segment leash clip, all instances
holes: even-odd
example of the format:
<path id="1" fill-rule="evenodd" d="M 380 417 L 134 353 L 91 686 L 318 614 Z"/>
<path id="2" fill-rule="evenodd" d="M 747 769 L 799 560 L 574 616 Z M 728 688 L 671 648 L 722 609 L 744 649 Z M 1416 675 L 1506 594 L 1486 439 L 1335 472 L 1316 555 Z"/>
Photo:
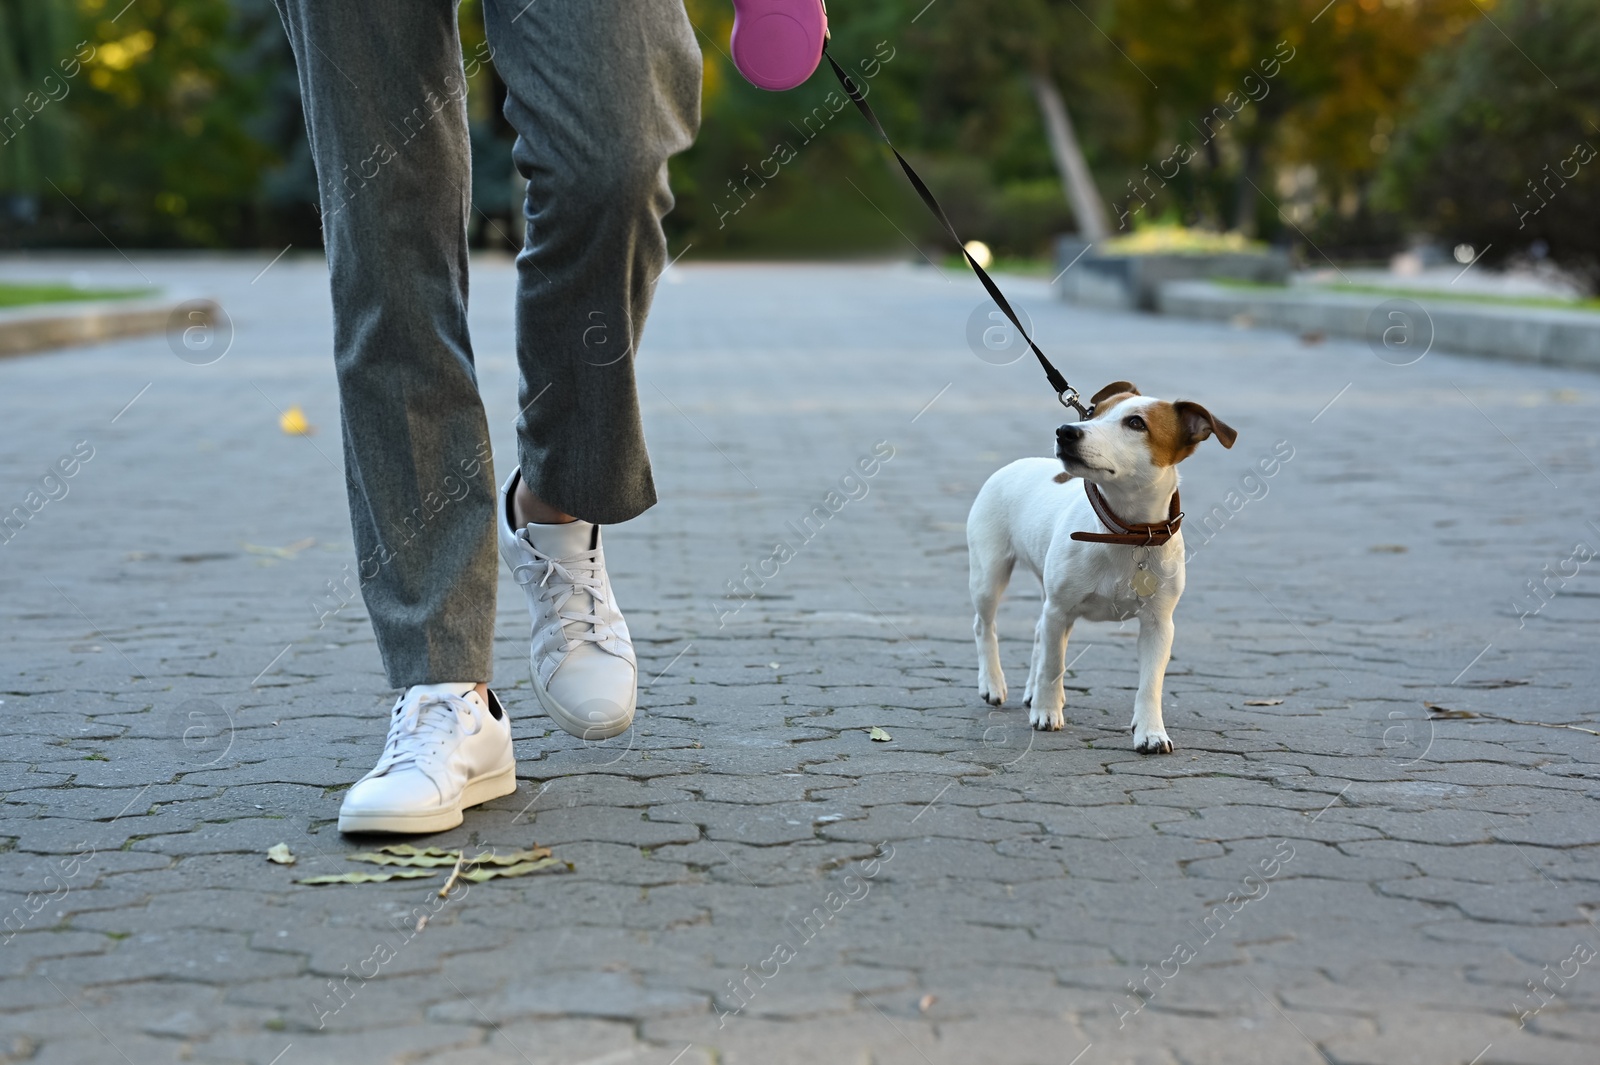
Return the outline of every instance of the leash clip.
<path id="1" fill-rule="evenodd" d="M 1087 408 L 1082 404 L 1078 391 L 1069 385 L 1057 393 L 1058 402 L 1065 407 L 1076 410 L 1080 416 L 1080 420 L 1087 420 L 1093 417 L 1093 407 Z"/>

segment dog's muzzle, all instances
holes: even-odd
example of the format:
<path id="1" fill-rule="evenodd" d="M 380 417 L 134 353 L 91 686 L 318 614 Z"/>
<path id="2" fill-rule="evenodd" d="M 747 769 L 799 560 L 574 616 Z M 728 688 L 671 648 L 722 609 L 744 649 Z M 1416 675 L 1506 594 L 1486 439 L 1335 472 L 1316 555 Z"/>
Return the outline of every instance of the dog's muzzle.
<path id="1" fill-rule="evenodd" d="M 1080 425 L 1068 423 L 1059 426 L 1056 431 L 1057 446 L 1056 451 L 1057 457 L 1063 459 L 1076 457 L 1078 447 L 1086 434 Z"/>

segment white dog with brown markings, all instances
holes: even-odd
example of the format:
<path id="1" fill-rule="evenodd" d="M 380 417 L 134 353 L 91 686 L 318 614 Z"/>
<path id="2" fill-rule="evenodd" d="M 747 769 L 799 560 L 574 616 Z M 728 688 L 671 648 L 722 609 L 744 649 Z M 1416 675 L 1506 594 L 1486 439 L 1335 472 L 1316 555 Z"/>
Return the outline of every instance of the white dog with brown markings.
<path id="1" fill-rule="evenodd" d="M 1146 398 L 1129 382 L 1114 382 L 1093 396 L 1093 418 L 1057 428 L 1056 458 L 1023 458 L 994 473 L 980 490 L 967 519 L 970 577 L 979 665 L 979 693 L 989 705 L 1002 705 L 1008 693 L 999 658 L 994 614 L 1017 562 L 1042 581 L 1045 601 L 1037 624 L 1024 700 L 1034 729 L 1059 731 L 1063 726 L 1065 654 L 1068 637 L 1076 620 L 1119 621 L 1137 617 L 1140 678 L 1131 727 L 1135 751 L 1167 754 L 1173 749 L 1162 716 L 1162 690 L 1174 632 L 1172 616 L 1186 584 L 1177 465 L 1210 436 L 1231 449 L 1238 434 L 1197 403 Z"/>

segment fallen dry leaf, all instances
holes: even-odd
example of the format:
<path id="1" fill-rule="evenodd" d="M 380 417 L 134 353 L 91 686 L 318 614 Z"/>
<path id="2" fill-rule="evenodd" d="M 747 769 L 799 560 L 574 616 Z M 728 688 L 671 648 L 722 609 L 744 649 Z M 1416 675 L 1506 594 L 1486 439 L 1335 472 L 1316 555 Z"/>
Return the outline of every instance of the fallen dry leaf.
<path id="1" fill-rule="evenodd" d="M 1284 702 L 1284 698 L 1272 698 L 1270 699 L 1248 699 L 1244 701 L 1243 705 L 1248 706 L 1273 706 L 1280 705 Z"/>
<path id="2" fill-rule="evenodd" d="M 294 864 L 297 860 L 285 843 L 280 842 L 269 848 L 266 853 L 267 859 L 275 864 L 288 865 Z"/>
<path id="3" fill-rule="evenodd" d="M 1479 717 L 1479 715 L 1470 711 L 1452 709 L 1430 702 L 1424 702 L 1424 707 L 1429 710 L 1431 717 L 1446 719 L 1462 719 Z"/>
<path id="4" fill-rule="evenodd" d="M 570 863 L 550 857 L 508 866 L 490 865 L 477 866 L 460 873 L 459 879 L 467 880 L 474 883 L 479 883 L 495 878 L 518 877 L 548 870 L 564 869 L 571 872 L 575 867 Z"/>
<path id="5" fill-rule="evenodd" d="M 298 554 L 316 543 L 315 538 L 306 538 L 282 547 L 278 547 L 258 545 L 246 542 L 243 546 L 246 552 L 286 560 L 293 560 Z"/>
<path id="6" fill-rule="evenodd" d="M 311 435 L 316 431 L 309 423 L 299 405 L 295 405 L 282 412 L 279 421 L 279 425 L 282 432 L 288 435 Z"/>
<path id="7" fill-rule="evenodd" d="M 869 737 L 872 741 L 879 742 L 891 742 L 892 736 L 882 728 L 874 726 L 868 732 Z"/>
<path id="8" fill-rule="evenodd" d="M 445 849 L 434 847 L 418 848 L 410 844 L 391 844 L 376 848 L 378 853 L 401 856 L 415 856 L 420 855 L 443 856 L 448 855 L 452 857 L 459 855 L 459 851 Z"/>
<path id="9" fill-rule="evenodd" d="M 469 860 L 468 864 L 480 866 L 512 866 L 548 858 L 552 855 L 548 847 L 535 847 L 527 850 L 515 850 L 503 855 L 492 853 L 475 857 Z"/>
<path id="10" fill-rule="evenodd" d="M 395 866 L 419 868 L 434 868 L 453 865 L 460 859 L 460 852 L 449 852 L 442 854 L 430 854 L 398 855 L 388 854 L 380 852 L 363 852 L 347 855 L 347 860 L 383 866 Z"/>
<path id="11" fill-rule="evenodd" d="M 311 885 L 344 884 L 357 884 L 388 881 L 394 879 L 407 879 L 433 877 L 437 872 L 429 869 L 394 869 L 380 872 L 353 872 L 341 874 L 316 876 L 297 880 L 296 883 Z"/>
<path id="12" fill-rule="evenodd" d="M 937 996 L 930 993 L 923 995 L 919 1002 L 919 1012 L 926 1013 L 937 1000 Z"/>

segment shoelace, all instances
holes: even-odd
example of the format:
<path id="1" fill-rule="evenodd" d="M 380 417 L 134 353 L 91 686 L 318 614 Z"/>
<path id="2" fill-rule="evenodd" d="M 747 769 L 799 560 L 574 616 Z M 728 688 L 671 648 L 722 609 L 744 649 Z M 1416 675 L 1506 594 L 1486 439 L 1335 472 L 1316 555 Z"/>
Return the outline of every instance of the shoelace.
<path id="1" fill-rule="evenodd" d="M 513 568 L 513 578 L 523 586 L 536 585 L 543 589 L 539 594 L 539 600 L 552 599 L 566 640 L 560 650 L 564 653 L 570 652 L 584 642 L 604 643 L 615 636 L 610 623 L 598 615 L 598 606 L 606 601 L 599 547 L 564 559 L 557 559 L 538 550 L 522 532 L 519 537 L 532 553 L 536 561 L 522 563 Z M 564 609 L 580 588 L 590 595 L 595 611 L 589 613 Z"/>
<path id="2" fill-rule="evenodd" d="M 427 772 L 423 760 L 433 747 L 449 736 L 456 724 L 460 723 L 462 736 L 472 736 L 483 727 L 466 696 L 432 693 L 426 693 L 403 704 L 395 715 L 386 740 L 384 752 L 371 775 L 381 775 L 393 769 L 413 766 Z M 454 714 L 424 712 L 435 706 Z"/>

